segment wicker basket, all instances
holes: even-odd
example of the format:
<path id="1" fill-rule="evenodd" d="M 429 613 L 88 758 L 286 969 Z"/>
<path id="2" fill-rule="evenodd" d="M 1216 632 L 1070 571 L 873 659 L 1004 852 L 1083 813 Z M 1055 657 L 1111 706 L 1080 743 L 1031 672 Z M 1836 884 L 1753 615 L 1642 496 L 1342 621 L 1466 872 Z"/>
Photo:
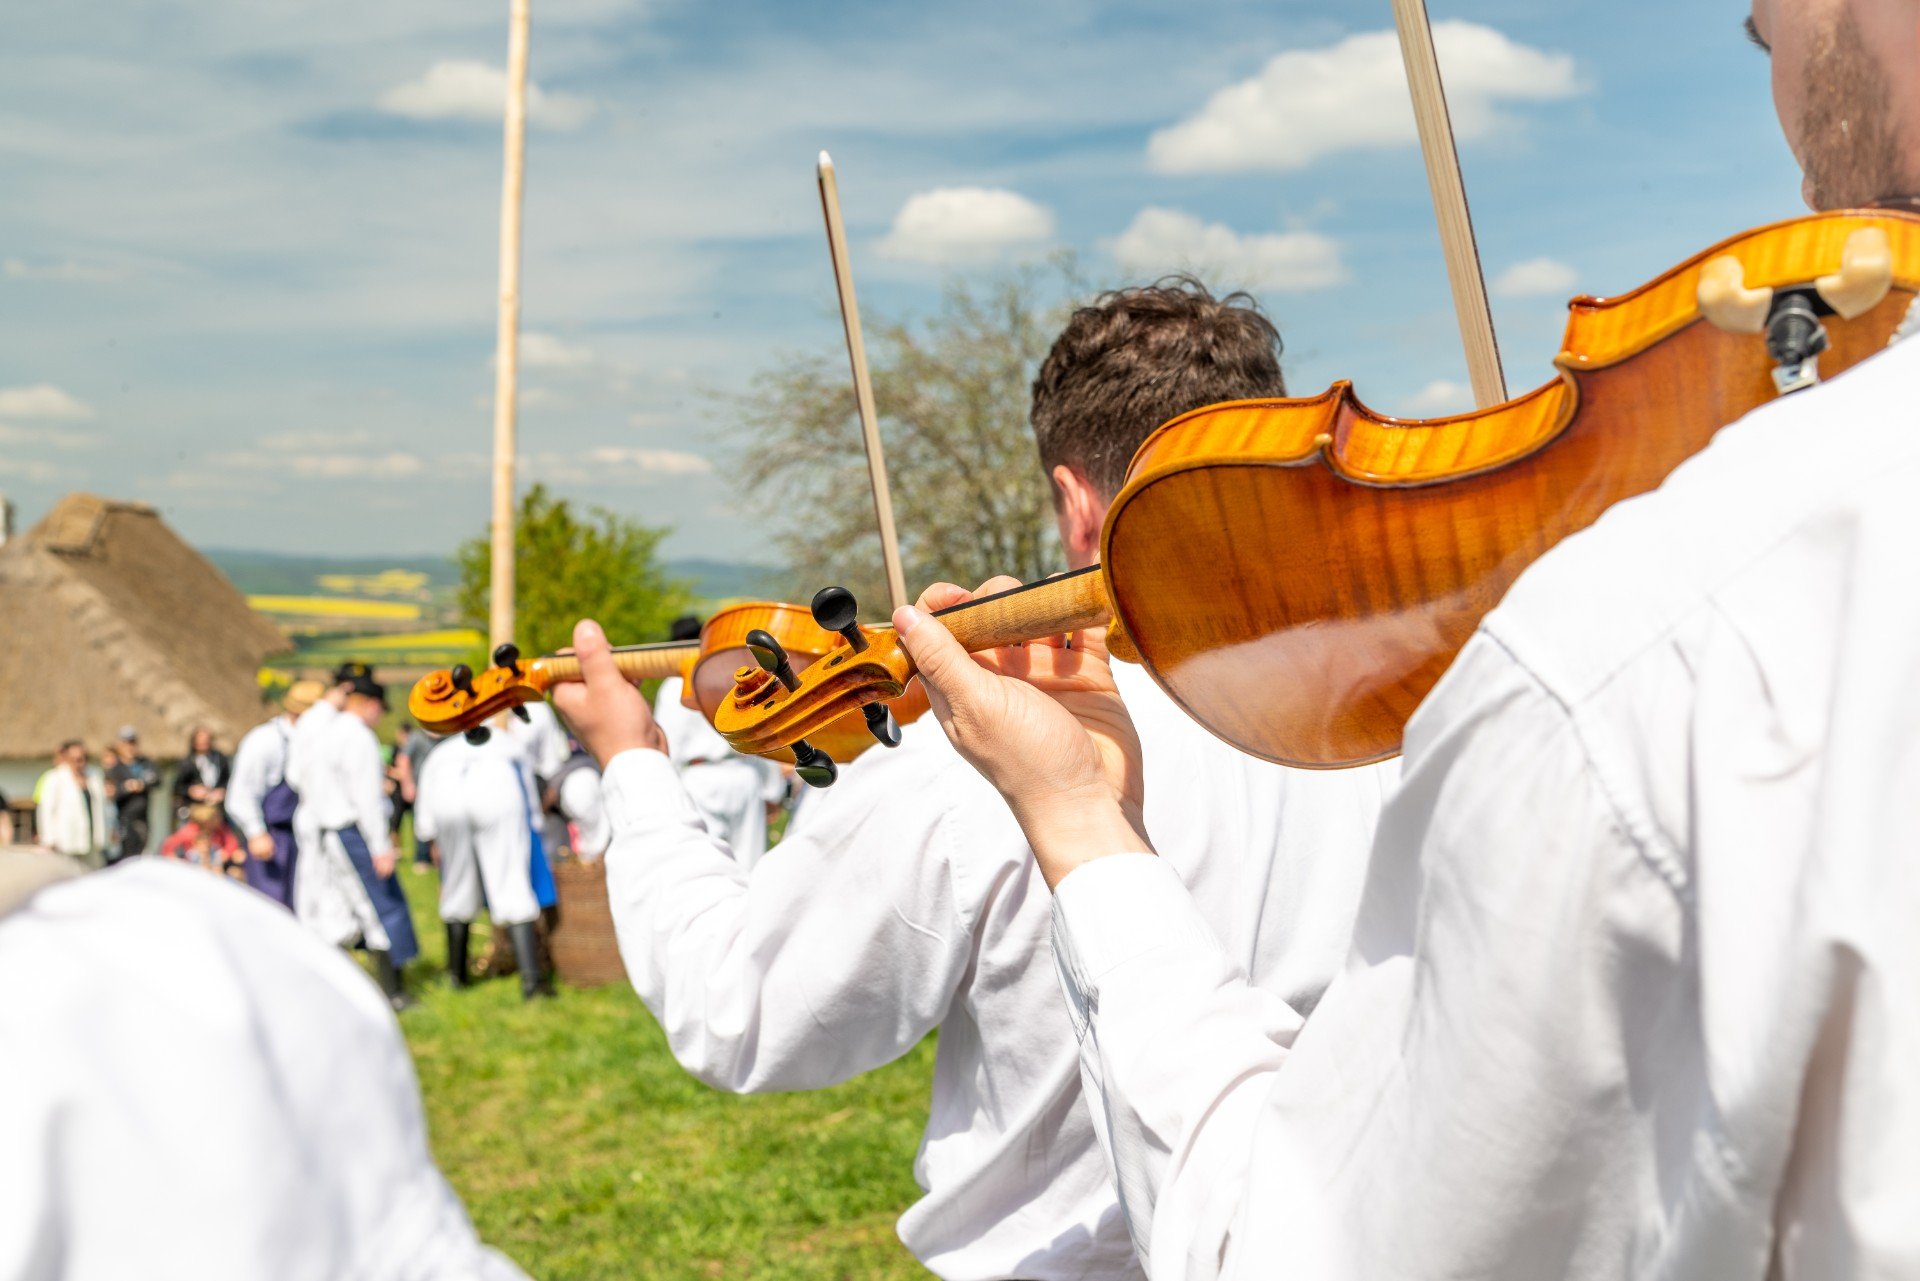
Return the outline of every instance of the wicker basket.
<path id="1" fill-rule="evenodd" d="M 593 987 L 627 980 L 618 948 L 606 885 L 604 861 L 584 862 L 568 860 L 556 863 L 553 869 L 559 903 L 558 923 L 548 939 L 554 968 L 559 977 L 575 987 Z"/>

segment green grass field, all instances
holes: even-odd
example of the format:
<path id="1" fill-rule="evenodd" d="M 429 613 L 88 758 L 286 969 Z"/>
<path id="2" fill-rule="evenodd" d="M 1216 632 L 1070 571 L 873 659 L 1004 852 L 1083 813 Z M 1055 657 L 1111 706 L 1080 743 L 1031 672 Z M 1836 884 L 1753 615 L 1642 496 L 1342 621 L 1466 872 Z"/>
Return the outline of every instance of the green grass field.
<path id="1" fill-rule="evenodd" d="M 933 1058 L 930 1040 L 888 1068 L 822 1093 L 735 1098 L 708 1089 L 679 1069 L 652 1017 L 625 984 L 593 990 L 562 990 L 557 1000 L 522 1005 L 516 978 L 490 980 L 460 993 L 447 987 L 434 875 L 403 873 L 425 951 L 409 979 L 422 1004 L 401 1019 L 415 1058 L 438 1163 L 466 1202 L 481 1235 L 542 1281 L 599 1278 L 893 1278 L 925 1275 L 894 1235 L 894 1219 L 917 1195 L 910 1168 L 924 1119 Z"/>

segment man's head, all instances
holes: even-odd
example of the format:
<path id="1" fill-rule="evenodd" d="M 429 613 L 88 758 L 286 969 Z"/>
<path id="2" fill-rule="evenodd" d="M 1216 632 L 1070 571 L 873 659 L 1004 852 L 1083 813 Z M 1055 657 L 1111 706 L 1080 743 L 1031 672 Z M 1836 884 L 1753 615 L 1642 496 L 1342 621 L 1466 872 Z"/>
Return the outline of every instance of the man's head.
<path id="1" fill-rule="evenodd" d="M 1771 55 L 1774 101 L 1787 139 L 1804 172 L 1803 195 L 1810 207 L 1821 210 L 1855 207 L 1886 198 L 1920 196 L 1920 0 L 1755 0 L 1748 33 Z"/>
<path id="2" fill-rule="evenodd" d="M 344 710 L 365 722 L 370 728 L 376 726 L 386 710 L 386 692 L 384 687 L 366 674 L 357 677 L 348 685 Z"/>
<path id="3" fill-rule="evenodd" d="M 669 640 L 673 642 L 699 642 L 703 626 L 702 620 L 696 616 L 688 615 L 677 618 L 671 622 Z"/>
<path id="4" fill-rule="evenodd" d="M 87 752 L 81 740 L 74 739 L 63 742 L 56 751 L 56 759 L 74 769 L 84 768 L 87 760 Z"/>
<path id="5" fill-rule="evenodd" d="M 1238 292 L 1217 299 L 1197 279 L 1168 277 L 1153 285 L 1110 292 L 1075 312 L 1044 361 L 1034 383 L 1031 416 L 1041 463 L 1052 479 L 1057 522 L 1069 563 L 1077 568 L 1098 560 L 1100 532 L 1107 508 L 1122 486 L 1133 453 L 1155 428 L 1188 411 L 1224 401 L 1284 396 L 1279 334 L 1249 296 Z"/>
<path id="6" fill-rule="evenodd" d="M 118 741 L 120 745 L 120 753 L 123 758 L 131 760 L 139 754 L 137 731 L 132 725 L 121 727 L 118 734 Z"/>

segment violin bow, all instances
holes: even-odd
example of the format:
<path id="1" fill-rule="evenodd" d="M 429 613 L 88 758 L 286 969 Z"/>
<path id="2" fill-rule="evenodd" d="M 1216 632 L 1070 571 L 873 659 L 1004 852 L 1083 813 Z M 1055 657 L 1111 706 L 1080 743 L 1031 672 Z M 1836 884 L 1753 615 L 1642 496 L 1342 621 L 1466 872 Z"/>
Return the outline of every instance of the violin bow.
<path id="1" fill-rule="evenodd" d="M 896 535 L 889 485 L 840 208 L 835 170 L 829 153 L 821 151 L 816 172 L 853 378 L 891 606 L 895 610 L 909 603 Z"/>
<path id="2" fill-rule="evenodd" d="M 1481 410 L 1506 401 L 1507 394 L 1480 260 L 1425 0 L 1392 0 L 1415 117 L 1475 402 Z"/>

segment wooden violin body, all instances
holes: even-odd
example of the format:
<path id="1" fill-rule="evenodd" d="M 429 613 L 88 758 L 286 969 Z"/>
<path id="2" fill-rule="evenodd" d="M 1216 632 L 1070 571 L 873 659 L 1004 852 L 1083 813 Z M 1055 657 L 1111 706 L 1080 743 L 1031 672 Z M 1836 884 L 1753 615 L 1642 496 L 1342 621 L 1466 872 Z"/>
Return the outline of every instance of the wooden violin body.
<path id="1" fill-rule="evenodd" d="M 1421 423 L 1373 415 L 1343 382 L 1315 399 L 1218 405 L 1173 420 L 1144 442 L 1108 518 L 1102 542 L 1116 614 L 1164 688 L 1214 733 L 1257 755 L 1292 766 L 1341 767 L 1396 754 L 1406 721 L 1481 621 L 1529 564 L 1617 502 L 1652 490 L 1725 426 L 1774 397 L 1773 360 L 1759 335 L 1726 331 L 1703 317 L 1697 300 L 1704 267 L 1728 256 L 1739 259 L 1749 288 L 1800 288 L 1835 270 L 1853 233 L 1869 227 L 1886 232 L 1893 251 L 1893 287 L 1863 316 L 1826 321 L 1831 346 L 1818 363 L 1828 378 L 1884 348 L 1920 286 L 1920 217 L 1878 213 L 1807 217 L 1734 237 L 1619 299 L 1574 299 L 1555 381 L 1487 411 Z"/>
<path id="2" fill-rule="evenodd" d="M 1316 397 L 1208 406 L 1166 424 L 1144 442 L 1107 517 L 1097 592 L 1080 574 L 1008 592 L 991 602 L 992 626 L 959 612 L 948 623 L 969 650 L 1098 624 L 1111 606 L 1115 657 L 1138 658 L 1186 710 L 1220 737 L 1255 755 L 1292 766 L 1337 769 L 1397 753 L 1406 721 L 1486 614 L 1532 561 L 1620 501 L 1652 490 L 1723 427 L 1776 396 L 1775 359 L 1758 330 L 1773 300 L 1813 293 L 1836 300 L 1818 370 L 1829 378 L 1885 347 L 1920 287 L 1920 216 L 1879 211 L 1809 216 L 1736 236 L 1618 299 L 1574 299 L 1555 381 L 1484 411 L 1428 421 L 1393 420 L 1368 411 L 1345 382 Z M 913 669 L 890 633 L 856 656 L 840 645 L 793 690 L 738 690 L 713 713 L 715 726 L 742 750 L 765 750 L 865 701 L 897 696 Z M 1865 291 L 1836 269 L 1857 256 L 1876 260 L 1881 278 Z"/>

